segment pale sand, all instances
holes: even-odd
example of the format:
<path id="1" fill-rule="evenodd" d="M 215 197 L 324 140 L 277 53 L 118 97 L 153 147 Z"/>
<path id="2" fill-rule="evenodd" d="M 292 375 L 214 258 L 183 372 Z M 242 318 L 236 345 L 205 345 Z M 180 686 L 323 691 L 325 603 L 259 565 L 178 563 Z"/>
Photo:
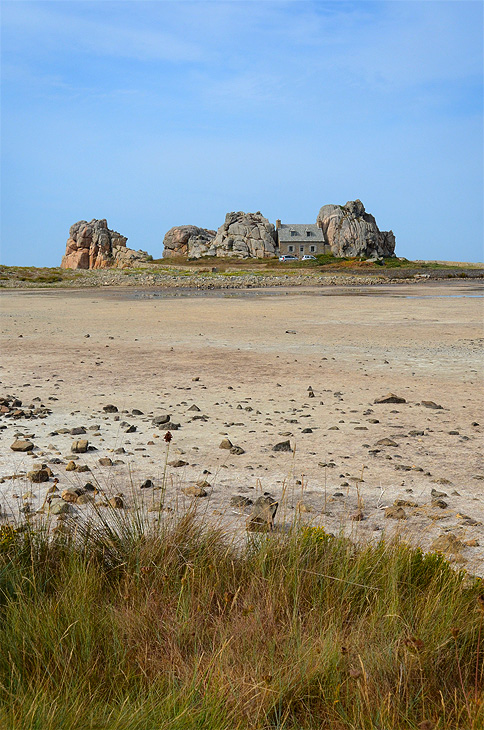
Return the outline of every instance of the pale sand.
<path id="1" fill-rule="evenodd" d="M 100 423 L 100 437 L 89 431 L 86 437 L 98 449 L 78 459 L 92 468 L 92 474 L 65 472 L 65 465 L 50 465 L 63 488 L 95 480 L 107 491 L 124 492 L 127 504 L 142 500 L 148 505 L 160 498 L 160 490 L 138 490 L 146 476 L 161 486 L 166 452 L 163 431 L 151 426 L 151 416 L 169 412 L 181 428 L 173 433 L 169 459 L 183 458 L 189 466 L 167 469 L 167 505 L 182 511 L 190 502 L 180 488 L 203 478 L 210 482 L 209 497 L 196 500 L 199 510 L 220 520 L 227 530 L 241 535 L 247 517 L 229 505 L 230 497 L 239 493 L 253 499 L 263 490 L 282 500 L 275 522 L 282 529 L 293 521 L 299 499 L 314 510 L 302 517 L 335 532 L 342 528 L 356 538 L 376 540 L 395 531 L 427 549 L 434 539 L 449 529 L 462 541 L 477 540 L 481 545 L 462 549 L 463 566 L 484 576 L 484 503 L 482 345 L 484 341 L 482 293 L 472 281 L 338 291 L 273 293 L 269 291 L 247 297 L 234 295 L 152 298 L 150 289 L 134 295 L 106 290 L 55 292 L 5 291 L 0 293 L 0 309 L 3 328 L 0 395 L 15 394 L 28 406 L 36 396 L 54 412 L 45 420 L 0 420 L 0 478 L 31 469 L 33 460 L 45 462 L 58 455 L 67 463 L 72 435 L 48 436 L 58 428 Z M 24 477 L 0 483 L 0 503 L 9 519 L 16 518 L 26 491 L 34 510 L 42 504 L 49 484 L 31 485 Z M 398 498 L 417 501 L 419 509 L 405 508 L 408 520 L 385 519 L 382 508 Z M 35 458 L 9 450 L 16 433 L 35 434 Z M 358 504 L 354 480 L 363 476 L 360 491 L 365 518 L 361 523 L 347 520 Z M 391 391 L 407 400 L 403 405 L 375 405 L 373 400 Z M 431 488 L 447 493 L 448 509 L 431 506 Z M 218 447 L 224 435 L 247 452 L 235 456 Z M 383 447 L 376 456 L 368 452 L 384 436 L 398 441 L 398 447 Z M 273 453 L 272 446 L 288 437 L 296 453 Z M 101 456 L 123 459 L 126 464 L 108 468 L 97 464 Z M 101 412 L 108 402 L 119 406 L 121 422 Z M 137 426 L 137 432 L 127 435 L 119 424 L 124 420 Z M 434 401 L 444 409 L 434 411 L 419 404 L 424 400 Z M 111 450 L 123 445 L 128 453 L 117 458 Z M 120 412 L 135 408 L 145 412 L 143 417 Z M 409 436 L 411 430 L 424 430 L 424 436 Z M 472 517 L 478 524 L 469 526 L 462 516 Z M 187 411 L 193 403 L 201 409 L 199 414 Z M 90 508 L 77 508 L 80 520 Z M 190 420 L 205 413 L 209 420 Z M 307 397 L 311 386 L 316 397 Z"/>

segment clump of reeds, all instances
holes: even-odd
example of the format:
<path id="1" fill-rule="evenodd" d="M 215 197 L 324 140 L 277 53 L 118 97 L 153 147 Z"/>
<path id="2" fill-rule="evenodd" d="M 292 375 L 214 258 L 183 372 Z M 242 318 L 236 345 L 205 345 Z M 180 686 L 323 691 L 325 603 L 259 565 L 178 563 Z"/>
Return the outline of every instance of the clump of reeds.
<path id="1" fill-rule="evenodd" d="M 295 526 L 291 534 L 250 535 L 244 550 L 231 545 L 220 531 L 206 526 L 193 513 L 150 527 L 142 517 L 114 510 L 109 520 L 50 536 L 47 527 L 6 530 L 0 542 L 0 727 L 27 730 L 236 729 L 285 730 L 334 729 L 481 728 L 484 724 L 482 697 L 484 664 L 481 642 L 483 614 L 481 582 L 453 570 L 443 556 L 426 555 L 401 543 L 357 547 L 348 539 L 327 535 L 323 529 Z"/>

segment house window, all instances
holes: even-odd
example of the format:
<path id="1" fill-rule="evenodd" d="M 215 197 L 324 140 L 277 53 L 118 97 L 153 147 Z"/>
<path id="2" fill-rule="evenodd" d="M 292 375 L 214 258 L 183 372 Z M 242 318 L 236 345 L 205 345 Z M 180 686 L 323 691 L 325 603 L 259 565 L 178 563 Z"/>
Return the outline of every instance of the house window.
<path id="1" fill-rule="evenodd" d="M 310 248 L 310 253 L 315 253 L 316 251 L 316 247 L 315 245 L 311 245 Z"/>
<path id="2" fill-rule="evenodd" d="M 299 251 L 301 252 L 299 253 L 304 253 L 304 246 L 300 246 Z"/>
<path id="3" fill-rule="evenodd" d="M 290 253 L 294 252 L 294 246 L 290 245 L 288 247 L 288 252 Z"/>

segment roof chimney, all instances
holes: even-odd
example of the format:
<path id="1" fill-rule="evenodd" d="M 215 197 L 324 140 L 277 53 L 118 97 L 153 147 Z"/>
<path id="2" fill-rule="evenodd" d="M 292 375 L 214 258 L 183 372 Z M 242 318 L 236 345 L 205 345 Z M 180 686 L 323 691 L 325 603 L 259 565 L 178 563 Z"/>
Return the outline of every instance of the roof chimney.
<path id="1" fill-rule="evenodd" d="M 276 221 L 276 230 L 281 228 L 281 221 L 282 220 L 278 219 Z"/>

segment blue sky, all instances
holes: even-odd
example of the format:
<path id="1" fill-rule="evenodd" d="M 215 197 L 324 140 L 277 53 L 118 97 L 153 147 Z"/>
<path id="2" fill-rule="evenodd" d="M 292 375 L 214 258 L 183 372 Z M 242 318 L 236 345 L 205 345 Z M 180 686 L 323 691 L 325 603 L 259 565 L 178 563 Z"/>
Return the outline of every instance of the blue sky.
<path id="1" fill-rule="evenodd" d="M 160 257 L 164 233 L 173 225 L 190 224 L 217 229 L 229 210 L 260 211 L 272 221 L 314 222 L 320 206 L 360 198 L 382 228 L 395 230 L 398 255 L 414 258 L 483 261 L 483 254 L 482 6 L 481 0 L 365 2 L 182 1 L 102 0 L 33 2 L 2 0 L 2 264 L 59 266 L 71 224 L 81 219 L 107 218 L 109 226 L 128 236 L 128 245 Z"/>

